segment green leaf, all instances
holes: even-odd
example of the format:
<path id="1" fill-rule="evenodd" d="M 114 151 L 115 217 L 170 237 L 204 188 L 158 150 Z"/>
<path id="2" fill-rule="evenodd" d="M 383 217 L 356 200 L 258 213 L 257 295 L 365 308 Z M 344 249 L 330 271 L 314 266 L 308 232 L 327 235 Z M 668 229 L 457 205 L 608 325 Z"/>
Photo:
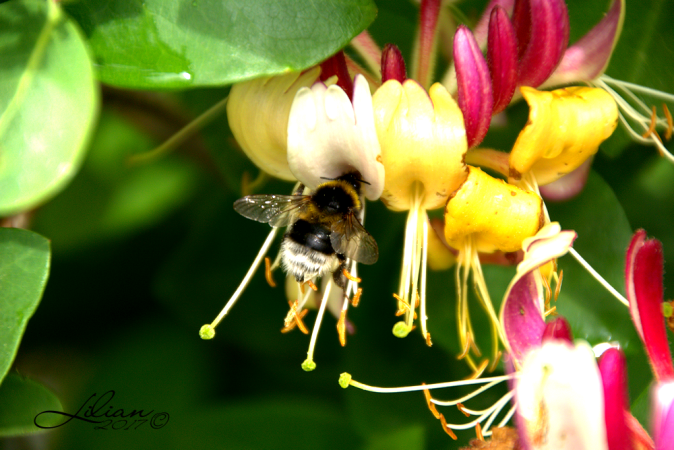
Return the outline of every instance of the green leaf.
<path id="1" fill-rule="evenodd" d="M 180 1 L 148 0 L 143 2 L 84 0 L 64 6 L 81 25 L 88 37 L 96 58 L 99 78 L 104 82 L 120 86 L 139 88 L 178 88 L 227 84 L 264 75 L 273 75 L 309 67 L 332 55 L 372 22 L 376 14 L 376 8 L 372 0 L 319 0 L 309 1 L 283 0 L 184 0 Z"/>
<path id="2" fill-rule="evenodd" d="M 56 411 L 63 412 L 62 406 L 58 398 L 50 391 L 38 382 L 22 377 L 14 373 L 10 373 L 0 386 L 0 427 L 0 437 L 13 436 L 36 432 L 45 431 L 35 425 L 34 420 L 37 415 L 45 411 Z M 63 417 L 55 414 L 46 414 L 40 418 L 38 423 L 43 427 L 55 426 L 63 421 Z"/>
<path id="3" fill-rule="evenodd" d="M 35 206 L 57 193 L 75 174 L 83 157 L 87 138 L 95 119 L 98 102 L 92 67 L 81 33 L 54 1 L 14 1 L 0 5 L 0 61 L 0 80 L 0 143 L 0 216 L 15 213 Z"/>
<path id="4" fill-rule="evenodd" d="M 48 240 L 37 234 L 22 229 L 0 228 L 0 381 L 5 376 L 14 358 L 28 320 L 34 312 L 41 298 L 48 276 L 50 264 L 50 245 Z"/>

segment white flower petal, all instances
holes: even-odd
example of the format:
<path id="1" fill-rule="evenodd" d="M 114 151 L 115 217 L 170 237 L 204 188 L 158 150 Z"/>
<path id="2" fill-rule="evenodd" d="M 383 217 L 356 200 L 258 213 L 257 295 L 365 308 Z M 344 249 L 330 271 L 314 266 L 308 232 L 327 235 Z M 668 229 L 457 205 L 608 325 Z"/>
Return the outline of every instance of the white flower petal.
<path id="1" fill-rule="evenodd" d="M 291 108 L 288 126 L 288 162 L 291 170 L 297 179 L 312 189 L 325 182 L 325 178 L 336 178 L 349 172 L 358 171 L 368 184 L 363 184 L 363 194 L 370 200 L 378 199 L 383 189 L 384 179 L 384 170 L 380 155 L 381 151 L 375 130 L 371 96 L 368 85 L 364 77 L 357 75 L 354 81 L 354 99 L 352 103 L 342 89 L 335 85 L 327 87 L 322 83 L 317 83 L 310 89 L 303 89 L 298 92 Z"/>
<path id="2" fill-rule="evenodd" d="M 527 440 L 530 448 L 538 450 L 607 450 L 602 381 L 592 349 L 586 342 L 578 341 L 575 347 L 559 341 L 546 341 L 540 348 L 533 350 L 525 357 L 516 388 L 517 407 L 523 429 L 519 431 Z"/>

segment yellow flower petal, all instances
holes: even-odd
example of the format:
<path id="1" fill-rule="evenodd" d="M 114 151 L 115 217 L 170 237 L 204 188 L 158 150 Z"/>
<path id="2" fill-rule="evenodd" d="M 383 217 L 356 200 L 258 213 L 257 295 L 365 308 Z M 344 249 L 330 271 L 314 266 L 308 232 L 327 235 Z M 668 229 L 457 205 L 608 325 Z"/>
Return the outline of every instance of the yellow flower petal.
<path id="1" fill-rule="evenodd" d="M 382 201 L 392 210 L 406 210 L 412 207 L 416 182 L 423 186 L 423 199 L 421 205 L 422 209 L 434 209 L 444 205 L 449 195 L 461 185 L 467 175 L 463 159 L 467 149 L 463 116 L 458 106 L 444 87 L 436 82 L 427 93 L 415 80 L 408 79 L 402 84 L 395 80 L 389 80 L 380 87 L 373 96 L 375 123 L 382 152 L 382 158 L 386 173 Z"/>
<path id="2" fill-rule="evenodd" d="M 464 248 L 468 243 L 467 239 L 472 238 L 477 251 L 489 253 L 498 250 L 509 252 L 519 250 L 524 239 L 532 236 L 543 226 L 544 220 L 541 198 L 536 194 L 505 183 L 503 180 L 493 178 L 478 168 L 469 166 L 469 176 L 461 187 L 448 201 L 445 210 L 445 236 L 449 245 L 457 249 Z"/>
<path id="3" fill-rule="evenodd" d="M 531 172 L 540 186 L 547 184 L 569 173 L 577 168 L 588 158 L 596 153 L 600 144 L 612 134 L 618 124 L 618 111 L 616 103 L 604 89 L 584 87 L 571 87 L 550 91 L 538 91 L 529 87 L 521 87 L 521 91 L 530 108 L 529 121 L 520 134 L 510 154 L 510 177 L 515 180 L 521 179 L 524 174 Z"/>
<path id="4" fill-rule="evenodd" d="M 273 176 L 286 180 L 295 180 L 287 161 L 287 131 L 290 108 L 296 93 L 301 88 L 310 86 L 319 78 L 320 68 L 316 67 L 304 73 L 295 72 L 278 76 L 261 78 L 235 84 L 230 91 L 227 107 L 229 125 L 235 138 L 250 160 L 258 167 Z"/>

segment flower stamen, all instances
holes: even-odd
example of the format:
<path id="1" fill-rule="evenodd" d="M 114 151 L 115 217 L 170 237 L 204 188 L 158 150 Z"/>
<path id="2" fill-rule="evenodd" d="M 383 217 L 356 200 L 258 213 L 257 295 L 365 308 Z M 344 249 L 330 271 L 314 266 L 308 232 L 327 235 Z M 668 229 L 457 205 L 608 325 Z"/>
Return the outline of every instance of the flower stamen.
<path id="1" fill-rule="evenodd" d="M 464 405 L 461 403 L 457 403 L 456 405 L 458 410 L 467 417 L 470 417 L 471 414 L 466 411 Z"/>
<path id="2" fill-rule="evenodd" d="M 278 228 L 273 228 L 266 239 L 248 271 L 237 289 L 216 318 L 211 324 L 207 324 L 201 327 L 199 334 L 202 339 L 212 339 L 215 335 L 215 328 L 219 324 L 236 302 L 247 286 L 256 270 L 267 253 L 278 231 Z"/>
<path id="3" fill-rule="evenodd" d="M 303 334 L 309 334 L 308 330 L 302 320 L 304 316 L 308 313 L 308 310 L 298 311 L 301 307 L 298 300 L 294 302 L 289 302 L 290 309 L 285 319 L 284 323 L 284 327 L 281 331 L 282 333 L 286 333 L 292 330 L 296 325 Z"/>
<path id="4" fill-rule="evenodd" d="M 605 288 L 617 299 L 626 306 L 630 307 L 629 306 L 629 302 L 612 286 L 588 263 L 578 253 L 573 247 L 569 248 L 569 253 Z"/>
<path id="5" fill-rule="evenodd" d="M 470 376 L 466 378 L 467 380 L 471 379 L 475 379 L 479 378 L 488 366 L 489 364 L 489 359 L 484 359 L 480 364 Z"/>
<path id="6" fill-rule="evenodd" d="M 265 257 L 265 278 L 270 287 L 272 287 L 272 288 L 276 287 L 276 283 L 274 282 L 272 274 L 270 258 L 269 257 Z"/>
<path id="7" fill-rule="evenodd" d="M 483 436 L 481 427 L 479 423 L 477 423 L 475 427 L 476 435 L 476 436 L 479 441 L 485 441 L 484 437 Z"/>
<path id="8" fill-rule="evenodd" d="M 316 364 L 313 359 L 314 350 L 320 325 L 326 309 L 330 292 L 334 281 L 331 279 L 327 283 L 316 320 L 312 331 L 312 335 L 306 360 L 301 364 L 304 371 L 312 371 L 316 368 Z"/>
<path id="9" fill-rule="evenodd" d="M 674 121 L 671 121 L 671 115 L 665 105 L 663 109 L 665 118 L 654 117 L 653 108 L 649 108 L 634 94 L 636 93 L 669 102 L 674 102 L 674 95 L 612 78 L 605 74 L 589 83 L 605 89 L 616 102 L 619 108 L 619 120 L 633 139 L 637 142 L 644 145 L 650 144 L 655 146 L 661 155 L 674 162 L 674 157 L 663 144 L 656 131 L 657 127 L 666 127 L 665 136 L 671 136 L 672 129 L 674 129 Z M 645 132 L 640 135 L 632 126 L 633 122 Z M 621 97 L 622 92 L 626 98 Z"/>
<path id="10" fill-rule="evenodd" d="M 432 397 L 429 390 L 425 389 L 423 391 L 426 401 L 428 407 L 436 419 L 439 419 L 441 414 L 437 411 L 437 409 L 432 401 Z M 425 382 L 420 384 L 425 385 Z"/>
<path id="11" fill-rule="evenodd" d="M 655 130 L 657 123 L 657 118 L 656 107 L 652 105 L 652 109 L 650 123 L 649 128 L 642 134 L 642 138 L 646 139 L 650 137 L 655 131 Z"/>
<path id="12" fill-rule="evenodd" d="M 346 319 L 346 310 L 342 310 L 340 314 L 340 317 L 337 324 L 337 329 L 341 346 L 344 347 L 346 344 L 346 325 L 345 327 Z"/>
<path id="13" fill-rule="evenodd" d="M 353 307 L 357 307 L 359 303 L 363 290 L 362 288 L 358 288 L 358 289 L 351 299 L 351 303 Z"/>
<path id="14" fill-rule="evenodd" d="M 305 309 L 298 314 L 293 313 L 293 319 L 289 322 L 281 329 L 281 333 L 287 333 L 293 330 L 297 326 L 303 334 L 308 334 L 308 330 L 302 320 L 309 311 Z M 294 306 L 292 302 L 288 302 L 291 308 L 291 310 L 297 307 L 296 303 Z"/>
<path id="15" fill-rule="evenodd" d="M 343 268 L 342 272 L 347 279 L 356 283 L 360 283 L 362 281 L 361 278 L 356 277 L 351 274 L 346 268 Z"/>

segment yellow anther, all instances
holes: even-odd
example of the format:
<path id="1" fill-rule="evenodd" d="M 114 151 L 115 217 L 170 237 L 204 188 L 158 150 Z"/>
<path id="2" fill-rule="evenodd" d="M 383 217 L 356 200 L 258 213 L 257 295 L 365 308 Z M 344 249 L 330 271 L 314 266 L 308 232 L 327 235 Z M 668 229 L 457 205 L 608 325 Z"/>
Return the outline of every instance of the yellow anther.
<path id="1" fill-rule="evenodd" d="M 497 355 L 492 362 L 488 370 L 489 373 L 493 372 L 496 368 L 502 356 L 502 352 L 499 350 L 497 353 Z"/>
<path id="2" fill-rule="evenodd" d="M 652 106 L 651 117 L 649 128 L 642 134 L 643 139 L 644 138 L 648 138 L 654 133 L 655 133 L 657 122 L 656 106 Z"/>
<path id="3" fill-rule="evenodd" d="M 316 292 L 318 291 L 318 287 L 311 281 L 313 280 L 309 280 L 305 282 L 312 290 Z"/>
<path id="4" fill-rule="evenodd" d="M 456 405 L 458 410 L 467 417 L 470 417 L 470 413 L 468 413 L 465 409 L 464 405 L 461 403 L 457 403 L 457 405 Z"/>
<path id="5" fill-rule="evenodd" d="M 432 347 L 432 344 L 431 337 L 430 333 L 426 333 L 426 343 L 428 347 Z"/>
<path id="6" fill-rule="evenodd" d="M 458 439 L 456 435 L 452 430 L 452 429 L 448 427 L 446 420 L 444 417 L 444 415 L 440 414 L 440 420 L 442 424 L 444 431 L 454 440 L 458 440 Z"/>
<path id="7" fill-rule="evenodd" d="M 297 300 L 294 302 L 288 302 L 290 306 L 290 310 L 287 315 L 285 321 L 285 327 L 281 331 L 282 333 L 286 333 L 292 330 L 296 325 L 304 335 L 309 333 L 307 328 L 304 324 L 302 320 L 304 316 L 308 313 L 308 310 L 303 310 L 298 315 L 297 310 L 299 306 L 299 302 Z"/>
<path id="8" fill-rule="evenodd" d="M 358 289 L 351 300 L 351 303 L 353 307 L 357 307 L 359 303 L 362 293 L 363 289 L 362 288 L 358 288 Z"/>
<path id="9" fill-rule="evenodd" d="M 545 311 L 544 316 L 547 317 L 550 315 L 554 315 L 553 316 L 557 315 L 556 308 L 556 306 L 553 306 L 553 307 Z"/>
<path id="10" fill-rule="evenodd" d="M 432 403 L 432 397 L 429 389 L 424 389 L 423 391 L 427 405 L 429 409 L 432 413 L 436 419 L 440 419 L 441 414 L 438 412 L 436 407 L 434 403 Z M 420 384 L 425 385 L 425 382 Z"/>
<path id="11" fill-rule="evenodd" d="M 272 288 L 276 287 L 276 283 L 274 281 L 272 275 L 270 258 L 269 257 L 265 257 L 265 277 L 267 282 Z"/>
<path id="12" fill-rule="evenodd" d="M 336 327 L 338 332 L 340 343 L 343 348 L 346 344 L 346 312 L 348 311 L 342 310 Z"/>
<path id="13" fill-rule="evenodd" d="M 556 284 L 554 296 L 554 301 L 556 302 L 558 298 L 559 294 L 561 290 L 563 277 L 563 269 L 559 274 Z"/>
<path id="14" fill-rule="evenodd" d="M 354 282 L 359 283 L 362 281 L 361 278 L 357 277 L 355 277 L 345 268 L 343 268 L 342 272 L 347 279 Z"/>
<path id="15" fill-rule="evenodd" d="M 481 441 L 485 441 L 484 437 L 483 436 L 481 427 L 480 423 L 477 423 L 475 427 L 476 435 L 478 440 Z"/>
<path id="16" fill-rule="evenodd" d="M 465 378 L 467 380 L 476 379 L 480 377 L 485 370 L 489 364 L 489 360 L 485 359 L 469 377 Z"/>

